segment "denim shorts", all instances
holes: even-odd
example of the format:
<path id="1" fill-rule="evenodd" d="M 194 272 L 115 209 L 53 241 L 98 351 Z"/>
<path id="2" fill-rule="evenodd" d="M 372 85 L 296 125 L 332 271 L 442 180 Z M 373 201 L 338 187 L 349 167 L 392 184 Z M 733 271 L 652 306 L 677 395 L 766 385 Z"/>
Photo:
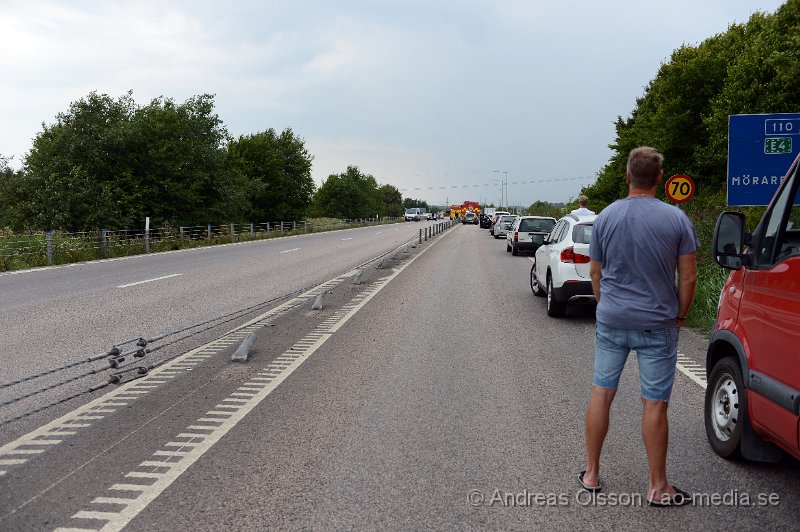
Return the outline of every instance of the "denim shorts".
<path id="1" fill-rule="evenodd" d="M 669 401 L 673 385 L 676 366 L 679 329 L 675 327 L 647 330 L 610 328 L 597 322 L 596 329 L 594 383 L 597 387 L 616 390 L 630 350 L 636 350 L 641 392 L 643 399 Z"/>

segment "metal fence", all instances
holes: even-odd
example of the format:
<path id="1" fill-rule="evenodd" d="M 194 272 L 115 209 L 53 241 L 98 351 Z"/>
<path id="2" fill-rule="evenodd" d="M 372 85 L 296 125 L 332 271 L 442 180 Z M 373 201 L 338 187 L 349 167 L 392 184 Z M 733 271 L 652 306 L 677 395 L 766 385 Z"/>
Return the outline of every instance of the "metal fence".
<path id="1" fill-rule="evenodd" d="M 88 231 L 72 233 L 59 231 L 52 231 L 23 234 L 0 235 L 0 271 L 10 270 L 150 253 L 152 251 L 163 251 L 276 237 L 398 222 L 402 218 L 360 219 L 318 219 L 237 224 L 167 227 L 149 229 Z"/>

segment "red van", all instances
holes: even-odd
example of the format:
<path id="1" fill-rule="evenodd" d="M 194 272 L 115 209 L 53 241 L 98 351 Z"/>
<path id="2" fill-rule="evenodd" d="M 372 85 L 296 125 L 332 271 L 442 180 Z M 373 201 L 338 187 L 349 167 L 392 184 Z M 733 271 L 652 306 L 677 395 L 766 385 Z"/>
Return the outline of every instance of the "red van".
<path id="1" fill-rule="evenodd" d="M 776 462 L 782 454 L 780 448 L 800 460 L 800 180 L 798 155 L 753 234 L 746 233 L 744 215 L 727 211 L 720 215 L 715 228 L 713 246 L 716 261 L 721 266 L 732 270 L 720 296 L 716 323 L 711 334 L 706 362 L 708 381 L 705 398 L 705 426 L 710 445 L 720 456 Z"/>

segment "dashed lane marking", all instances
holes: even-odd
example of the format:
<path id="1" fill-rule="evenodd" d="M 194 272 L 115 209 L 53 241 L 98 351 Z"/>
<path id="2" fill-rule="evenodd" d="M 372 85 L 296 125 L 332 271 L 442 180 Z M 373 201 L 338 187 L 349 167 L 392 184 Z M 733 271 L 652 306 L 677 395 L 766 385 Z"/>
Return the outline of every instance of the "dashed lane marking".
<path id="1" fill-rule="evenodd" d="M 166 279 L 172 278 L 184 275 L 179 273 L 177 274 L 172 274 L 146 280 L 135 282 L 117 286 L 117 288 L 125 288 L 139 285 Z"/>
<path id="2" fill-rule="evenodd" d="M 112 485 L 109 490 L 130 492 L 128 498 L 116 493 L 111 494 L 123 508 L 116 512 L 99 511 L 91 506 L 109 498 L 99 497 L 92 499 L 88 507 L 74 514 L 71 518 L 77 521 L 106 521 L 105 525 L 96 528 L 85 522 L 76 524 L 91 530 L 112 531 L 121 530 L 205 453 L 243 419 L 330 338 L 337 331 L 392 280 L 431 247 L 429 246 L 407 262 L 394 268 L 391 274 L 374 282 L 340 310 L 336 311 L 333 317 L 317 325 L 314 330 L 274 360 L 258 373 L 223 400 L 211 410 L 202 415 L 194 424 L 187 427 L 153 453 L 152 457 L 123 476 L 128 483 L 138 479 L 147 480 L 147 484 L 129 483 Z M 239 399 L 246 389 L 251 397 L 247 399 Z M 63 532 L 71 528 L 57 528 L 56 532 Z M 189 438 L 189 442 L 176 440 Z M 258 390 L 255 394 L 248 390 Z"/>

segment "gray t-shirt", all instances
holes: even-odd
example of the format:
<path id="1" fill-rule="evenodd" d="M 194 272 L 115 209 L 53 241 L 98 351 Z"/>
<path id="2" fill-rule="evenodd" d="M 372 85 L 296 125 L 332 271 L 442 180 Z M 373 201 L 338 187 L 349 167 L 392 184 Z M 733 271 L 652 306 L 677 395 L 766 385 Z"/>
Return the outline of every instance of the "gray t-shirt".
<path id="1" fill-rule="evenodd" d="M 618 200 L 604 209 L 595 219 L 590 247 L 590 258 L 601 263 L 601 297 L 597 307 L 596 316 L 598 322 L 611 328 L 640 329 L 655 329 L 674 326 L 678 308 L 678 302 L 675 276 L 678 256 L 697 251 L 698 243 L 693 225 L 682 211 L 653 197 L 643 196 Z"/>

